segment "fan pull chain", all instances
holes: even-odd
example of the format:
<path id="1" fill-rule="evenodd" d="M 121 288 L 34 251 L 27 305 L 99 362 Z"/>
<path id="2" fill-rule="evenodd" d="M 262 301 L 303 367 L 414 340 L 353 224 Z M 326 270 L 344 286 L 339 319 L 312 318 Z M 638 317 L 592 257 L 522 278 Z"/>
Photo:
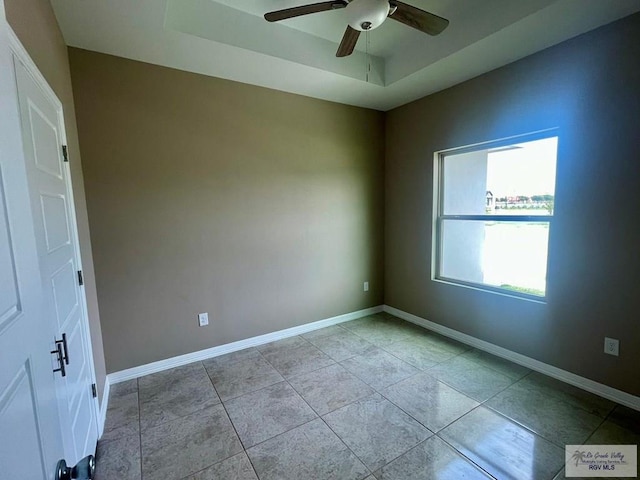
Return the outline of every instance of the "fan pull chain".
<path id="1" fill-rule="evenodd" d="M 370 49 L 370 31 L 366 29 L 365 34 L 365 38 L 366 58 L 365 56 L 366 64 L 365 68 L 366 76 L 366 82 L 369 83 L 369 77 L 371 69 L 371 64 L 369 51 Z"/>

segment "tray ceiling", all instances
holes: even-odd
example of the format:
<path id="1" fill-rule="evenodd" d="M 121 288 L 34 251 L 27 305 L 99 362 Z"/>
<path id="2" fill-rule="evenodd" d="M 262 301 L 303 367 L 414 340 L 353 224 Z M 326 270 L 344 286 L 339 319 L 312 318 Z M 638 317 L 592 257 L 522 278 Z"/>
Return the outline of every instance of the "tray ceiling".
<path id="1" fill-rule="evenodd" d="M 318 1 L 289 0 L 51 0 L 67 45 L 146 62 L 328 100 L 380 110 L 387 110 L 468 79 L 640 10 L 638 0 L 455 0 L 404 0 L 413 5 L 449 19 L 451 24 L 440 36 L 432 37 L 391 20 L 360 38 L 353 56 L 336 59 L 335 53 L 347 23 L 344 10 L 330 11 L 270 24 L 262 18 L 265 12 Z"/>

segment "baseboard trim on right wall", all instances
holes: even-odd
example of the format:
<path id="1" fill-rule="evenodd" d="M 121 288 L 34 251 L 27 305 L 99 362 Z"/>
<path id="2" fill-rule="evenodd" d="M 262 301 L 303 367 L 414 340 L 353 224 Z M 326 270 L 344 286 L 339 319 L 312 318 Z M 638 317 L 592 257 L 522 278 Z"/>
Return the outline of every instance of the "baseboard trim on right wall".
<path id="1" fill-rule="evenodd" d="M 549 376 L 633 409 L 640 411 L 640 398 L 625 392 L 580 376 L 507 349 L 430 321 L 384 304 L 383 311 L 407 321 L 489 353 Z"/>

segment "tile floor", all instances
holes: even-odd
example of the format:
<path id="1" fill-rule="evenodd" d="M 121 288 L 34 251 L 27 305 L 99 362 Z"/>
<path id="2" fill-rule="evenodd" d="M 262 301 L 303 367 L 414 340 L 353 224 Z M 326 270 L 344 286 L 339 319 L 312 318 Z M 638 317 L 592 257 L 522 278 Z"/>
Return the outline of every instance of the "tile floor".
<path id="1" fill-rule="evenodd" d="M 352 480 L 485 479 L 563 479 L 564 444 L 640 444 L 640 414 L 627 408 L 381 313 L 291 338 L 217 357 L 112 386 L 105 432 L 98 445 L 97 480 Z"/>

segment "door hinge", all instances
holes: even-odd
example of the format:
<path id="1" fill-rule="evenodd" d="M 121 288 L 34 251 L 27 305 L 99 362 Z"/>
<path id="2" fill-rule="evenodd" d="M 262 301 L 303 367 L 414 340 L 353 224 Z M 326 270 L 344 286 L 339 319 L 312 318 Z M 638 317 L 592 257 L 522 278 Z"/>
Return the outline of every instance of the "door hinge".
<path id="1" fill-rule="evenodd" d="M 62 145 L 62 150 L 64 162 L 68 162 L 68 150 L 66 145 Z"/>
<path id="2" fill-rule="evenodd" d="M 91 386 L 92 394 L 93 398 L 96 398 L 97 396 L 97 388 L 95 383 L 94 382 Z"/>
<path id="3" fill-rule="evenodd" d="M 84 283 L 83 278 L 83 274 L 81 270 L 79 270 L 78 272 L 77 270 L 78 278 L 78 282 L 81 287 Z"/>

